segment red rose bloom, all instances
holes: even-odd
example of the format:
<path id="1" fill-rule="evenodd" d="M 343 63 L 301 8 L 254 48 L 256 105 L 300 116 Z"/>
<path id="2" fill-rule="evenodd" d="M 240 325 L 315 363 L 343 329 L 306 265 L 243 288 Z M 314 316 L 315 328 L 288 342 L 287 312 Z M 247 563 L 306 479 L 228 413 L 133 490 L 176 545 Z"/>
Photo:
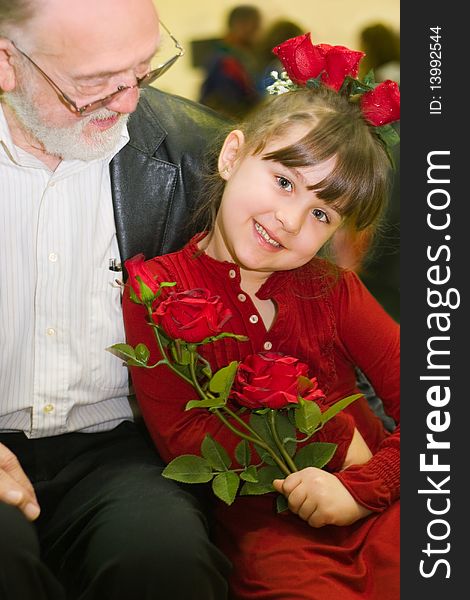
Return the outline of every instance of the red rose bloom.
<path id="1" fill-rule="evenodd" d="M 400 92 L 398 84 L 390 80 L 386 80 L 378 85 L 372 90 L 363 94 L 360 101 L 362 111 L 366 120 L 374 126 L 382 126 L 400 119 Z"/>
<path id="2" fill-rule="evenodd" d="M 224 308 L 218 296 L 211 296 L 209 291 L 205 289 L 195 289 L 171 294 L 168 298 L 159 304 L 158 308 L 154 311 L 153 316 L 155 323 L 161 326 L 168 336 L 174 339 L 181 339 L 190 343 L 197 343 L 208 337 L 221 333 L 224 325 L 231 316 L 231 312 Z"/>
<path id="3" fill-rule="evenodd" d="M 324 397 L 323 393 L 318 387 L 316 378 L 309 379 L 311 386 L 305 386 L 304 381 L 299 382 L 299 377 L 307 378 L 308 366 L 296 358 L 278 353 L 267 352 L 248 356 L 238 367 L 231 396 L 238 404 L 253 409 L 267 408 L 280 409 L 292 404 L 298 403 L 298 396 L 301 395 L 304 399 L 311 400 Z"/>
<path id="4" fill-rule="evenodd" d="M 273 49 L 273 53 L 279 57 L 291 80 L 300 85 L 305 85 L 308 79 L 317 78 L 322 72 L 322 82 L 329 87 L 337 91 L 339 90 L 346 76 L 356 77 L 358 73 L 359 63 L 365 53 L 351 50 L 343 46 L 331 46 L 327 44 L 312 45 L 310 33 L 287 40 Z"/>
<path id="5" fill-rule="evenodd" d="M 125 261 L 125 266 L 129 275 L 129 282 L 134 291 L 141 300 L 141 296 L 139 282 L 136 278 L 139 277 L 144 284 L 149 287 L 154 294 L 159 290 L 159 283 L 147 265 L 143 254 L 139 254 Z"/>

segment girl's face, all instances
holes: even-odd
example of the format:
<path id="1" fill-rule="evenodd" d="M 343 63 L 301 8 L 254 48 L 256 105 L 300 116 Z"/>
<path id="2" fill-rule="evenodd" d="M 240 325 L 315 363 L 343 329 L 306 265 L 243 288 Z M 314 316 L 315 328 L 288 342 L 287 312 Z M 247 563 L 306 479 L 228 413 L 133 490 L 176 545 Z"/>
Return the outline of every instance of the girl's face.
<path id="1" fill-rule="evenodd" d="M 277 162 L 262 159 L 262 155 L 250 155 L 240 159 L 236 158 L 244 142 L 242 131 L 232 131 L 227 138 L 219 158 L 219 170 L 226 183 L 213 234 L 205 251 L 217 259 L 235 262 L 244 270 L 252 272 L 261 280 L 266 279 L 272 272 L 297 268 L 310 261 L 341 224 L 342 218 L 335 210 L 318 199 L 311 186 L 322 180 L 333 170 L 335 161 L 331 159 L 313 167 L 288 168 Z M 304 127 L 297 127 L 281 140 L 269 142 L 263 152 L 265 154 L 294 143 L 306 133 Z"/>

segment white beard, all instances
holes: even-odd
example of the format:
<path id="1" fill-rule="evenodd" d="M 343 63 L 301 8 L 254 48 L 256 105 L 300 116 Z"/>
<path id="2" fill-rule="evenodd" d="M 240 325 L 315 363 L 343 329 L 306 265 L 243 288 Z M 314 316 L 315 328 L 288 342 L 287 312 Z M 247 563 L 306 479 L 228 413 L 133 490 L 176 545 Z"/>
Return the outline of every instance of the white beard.
<path id="1" fill-rule="evenodd" d="M 110 153 L 116 147 L 124 125 L 130 115 L 123 113 L 113 126 L 103 131 L 97 130 L 84 136 L 83 132 L 88 123 L 92 120 L 109 118 L 117 114 L 105 108 L 100 109 L 87 116 L 79 118 L 76 123 L 62 127 L 55 127 L 48 124 L 43 120 L 35 106 L 32 89 L 18 89 L 11 92 L 4 92 L 3 98 L 14 112 L 24 129 L 40 143 L 48 154 L 56 156 L 64 160 L 76 160 L 89 161 L 102 158 Z"/>

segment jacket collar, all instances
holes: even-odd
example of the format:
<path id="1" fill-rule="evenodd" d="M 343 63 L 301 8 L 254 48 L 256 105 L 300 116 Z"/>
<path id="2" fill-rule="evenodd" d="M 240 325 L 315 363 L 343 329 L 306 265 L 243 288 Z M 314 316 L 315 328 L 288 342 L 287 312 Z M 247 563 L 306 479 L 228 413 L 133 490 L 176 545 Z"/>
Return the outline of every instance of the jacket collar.
<path id="1" fill-rule="evenodd" d="M 148 258 L 161 254 L 164 248 L 165 229 L 178 178 L 178 166 L 168 161 L 162 145 L 167 135 L 166 131 L 143 94 L 136 111 L 129 117 L 128 126 L 130 141 L 113 159 L 110 164 L 110 174 L 117 236 L 122 262 L 138 253 L 142 252 Z"/>

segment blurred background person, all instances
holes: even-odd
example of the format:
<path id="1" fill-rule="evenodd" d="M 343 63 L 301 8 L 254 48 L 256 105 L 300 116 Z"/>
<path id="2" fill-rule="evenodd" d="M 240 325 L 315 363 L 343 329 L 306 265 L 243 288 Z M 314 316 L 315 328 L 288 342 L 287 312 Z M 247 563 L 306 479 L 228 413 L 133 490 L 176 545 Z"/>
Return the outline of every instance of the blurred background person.
<path id="1" fill-rule="evenodd" d="M 292 21 L 284 18 L 281 18 L 274 21 L 261 35 L 256 49 L 257 71 L 256 86 L 262 96 L 267 93 L 266 88 L 273 83 L 273 79 L 270 74 L 273 71 L 281 72 L 282 68 L 281 61 L 273 54 L 272 49 L 287 40 L 296 37 L 305 33 L 308 29 L 303 27 Z"/>
<path id="2" fill-rule="evenodd" d="M 400 84 L 400 42 L 399 33 L 389 26 L 383 23 L 375 23 L 366 26 L 360 31 L 359 38 L 361 48 L 366 54 L 362 62 L 360 75 L 365 75 L 371 69 L 375 70 L 374 71 L 376 81 L 381 82 L 390 79 Z"/>
<path id="3" fill-rule="evenodd" d="M 229 12 L 227 22 L 227 32 L 221 40 L 214 45 L 214 54 L 210 58 L 206 67 L 207 71 L 206 76 L 202 84 L 199 101 L 203 104 L 230 118 L 240 118 L 249 112 L 259 101 L 261 96 L 256 87 L 256 68 L 257 64 L 255 52 L 256 45 L 262 22 L 261 12 L 253 5 L 238 5 Z"/>

